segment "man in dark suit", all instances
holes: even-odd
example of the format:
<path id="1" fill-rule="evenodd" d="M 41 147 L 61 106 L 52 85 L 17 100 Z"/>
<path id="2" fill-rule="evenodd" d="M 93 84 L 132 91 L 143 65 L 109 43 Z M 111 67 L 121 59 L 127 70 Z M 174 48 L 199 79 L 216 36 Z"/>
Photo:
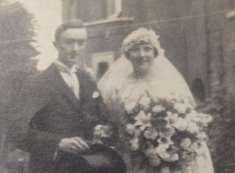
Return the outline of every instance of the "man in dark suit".
<path id="1" fill-rule="evenodd" d="M 94 125 L 107 123 L 104 105 L 98 91 L 95 83 L 92 79 L 89 73 L 76 65 L 78 61 L 81 62 L 86 48 L 87 32 L 81 21 L 73 21 L 61 25 L 56 31 L 54 44 L 58 51 L 58 60 L 54 63 L 37 77 L 34 83 L 34 87 L 33 97 L 40 97 L 40 101 L 37 103 L 38 107 L 31 120 L 29 125 L 28 134 L 22 145 L 24 149 L 30 153 L 30 173 L 50 173 L 53 168 L 53 160 L 56 156 L 58 152 L 64 152 L 76 154 L 85 152 L 90 149 L 89 143 L 92 139 Z"/>

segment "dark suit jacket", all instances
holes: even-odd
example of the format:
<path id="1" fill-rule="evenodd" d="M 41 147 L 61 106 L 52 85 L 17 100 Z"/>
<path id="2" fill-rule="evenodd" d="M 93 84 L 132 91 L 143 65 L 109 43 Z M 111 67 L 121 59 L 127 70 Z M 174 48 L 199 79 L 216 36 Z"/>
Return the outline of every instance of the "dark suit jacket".
<path id="1" fill-rule="evenodd" d="M 36 95 L 43 98 L 43 101 L 40 107 L 34 115 L 30 122 L 28 134 L 22 144 L 23 148 L 31 153 L 30 166 L 31 173 L 50 173 L 53 165 L 53 156 L 59 142 L 63 137 L 72 137 L 77 136 L 82 137 L 87 140 L 91 140 L 94 126 L 98 124 L 103 124 L 107 123 L 106 112 L 101 96 L 93 98 L 93 93 L 98 91 L 95 83 L 86 72 L 79 70 L 78 73 L 78 77 L 80 85 L 80 100 L 76 99 L 72 91 L 68 87 L 60 75 L 58 69 L 52 64 L 47 70 L 37 77 L 35 85 L 35 89 Z"/>

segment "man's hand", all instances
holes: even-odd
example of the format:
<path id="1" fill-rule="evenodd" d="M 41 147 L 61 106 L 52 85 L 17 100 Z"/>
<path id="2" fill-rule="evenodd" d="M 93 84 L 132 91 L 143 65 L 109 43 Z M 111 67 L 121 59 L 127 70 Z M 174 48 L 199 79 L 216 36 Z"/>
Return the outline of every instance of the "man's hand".
<path id="1" fill-rule="evenodd" d="M 81 138 L 79 137 L 74 137 L 70 138 L 65 138 L 61 139 L 61 140 L 58 145 L 59 149 L 60 150 L 65 152 L 74 153 L 78 153 L 83 152 L 88 150 L 89 148 L 88 144 Z"/>

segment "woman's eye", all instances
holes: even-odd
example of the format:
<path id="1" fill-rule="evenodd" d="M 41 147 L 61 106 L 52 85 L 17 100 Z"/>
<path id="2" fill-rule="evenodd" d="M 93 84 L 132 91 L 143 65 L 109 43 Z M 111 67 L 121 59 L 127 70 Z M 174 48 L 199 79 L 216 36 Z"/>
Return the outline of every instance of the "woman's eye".
<path id="1" fill-rule="evenodd" d="M 138 48 L 132 48 L 131 47 L 130 52 L 137 52 L 138 50 Z"/>
<path id="2" fill-rule="evenodd" d="M 150 51 L 154 50 L 153 49 L 152 47 L 145 47 L 144 50 L 149 52 Z"/>
<path id="3" fill-rule="evenodd" d="M 75 43 L 79 45 L 80 46 L 84 45 L 86 41 L 81 39 L 82 40 L 75 40 L 69 39 L 65 41 L 65 43 L 71 45 L 71 44 L 75 44 Z"/>

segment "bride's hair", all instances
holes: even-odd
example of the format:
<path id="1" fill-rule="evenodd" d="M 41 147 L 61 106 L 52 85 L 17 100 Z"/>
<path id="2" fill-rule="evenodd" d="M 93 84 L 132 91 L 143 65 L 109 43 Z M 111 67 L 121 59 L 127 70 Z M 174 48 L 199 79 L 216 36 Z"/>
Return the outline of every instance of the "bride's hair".
<path id="1" fill-rule="evenodd" d="M 155 54 L 155 57 L 164 56 L 164 51 L 160 44 L 159 37 L 152 29 L 142 28 L 140 28 L 130 33 L 124 40 L 122 44 L 122 51 L 124 55 L 128 58 L 130 49 L 134 46 L 138 44 L 145 43 L 150 44 L 153 46 Z"/>

